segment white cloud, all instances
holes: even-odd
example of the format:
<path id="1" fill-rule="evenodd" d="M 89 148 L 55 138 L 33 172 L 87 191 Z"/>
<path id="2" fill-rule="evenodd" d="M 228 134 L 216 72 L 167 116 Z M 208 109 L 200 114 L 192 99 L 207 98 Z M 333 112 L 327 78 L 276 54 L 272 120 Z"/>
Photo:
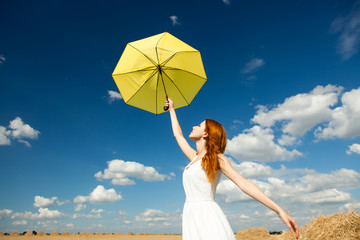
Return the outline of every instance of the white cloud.
<path id="1" fill-rule="evenodd" d="M 34 198 L 34 202 L 33 206 L 37 208 L 44 208 L 54 206 L 54 202 L 59 199 L 57 197 L 53 197 L 50 199 L 39 196 L 35 196 Z"/>
<path id="2" fill-rule="evenodd" d="M 0 127 L 0 145 L 9 145 L 11 144 L 11 140 L 9 138 L 10 133 L 11 135 L 11 131 L 7 130 L 6 129 L 5 127 L 1 126 Z"/>
<path id="3" fill-rule="evenodd" d="M 16 117 L 14 120 L 10 121 L 10 123 L 9 128 L 13 129 L 11 133 L 13 137 L 18 139 L 25 138 L 33 139 L 37 139 L 40 132 L 37 130 L 33 129 L 30 125 L 26 124 L 25 125 L 20 117 Z"/>
<path id="4" fill-rule="evenodd" d="M 122 197 L 121 195 L 116 193 L 116 192 L 113 188 L 111 189 L 106 190 L 101 184 L 94 189 L 92 193 L 90 193 L 89 200 L 90 203 L 95 204 L 105 204 L 114 202 L 122 199 Z"/>
<path id="5" fill-rule="evenodd" d="M 171 19 L 172 23 L 173 26 L 180 25 L 179 21 L 177 16 L 173 15 L 174 16 L 170 16 L 170 21 Z"/>
<path id="6" fill-rule="evenodd" d="M 9 129 L 6 128 L 2 126 L 0 126 L 0 145 L 10 145 L 11 143 L 11 138 L 16 139 L 20 142 L 25 144 L 28 148 L 29 147 L 31 146 L 29 142 L 23 139 L 24 138 L 33 139 L 37 139 L 40 132 L 31 127 L 29 124 L 25 124 L 21 119 L 20 117 L 16 117 L 14 120 L 10 121 Z"/>
<path id="7" fill-rule="evenodd" d="M 360 1 L 356 1 L 350 13 L 345 16 L 341 16 L 336 18 L 331 24 L 330 31 L 333 33 L 340 33 L 339 39 L 338 41 L 337 52 L 341 55 L 343 60 L 348 60 L 359 51 L 360 33 Z"/>
<path id="8" fill-rule="evenodd" d="M 34 220 L 45 219 L 49 219 L 60 218 L 65 216 L 65 214 L 57 210 L 50 210 L 47 208 L 39 208 L 38 211 L 40 213 L 34 213 L 27 211 L 26 211 L 23 213 L 14 213 L 11 217 L 12 219 L 15 218 L 29 219 Z"/>
<path id="9" fill-rule="evenodd" d="M 338 189 L 327 189 L 325 190 L 301 195 L 297 198 L 297 202 L 298 201 L 306 203 L 316 203 L 320 204 L 329 203 L 339 203 L 346 202 L 352 199 L 351 194 L 337 190 Z"/>
<path id="10" fill-rule="evenodd" d="M 265 64 L 265 61 L 263 59 L 259 58 L 253 58 L 247 63 L 245 65 L 242 71 L 243 74 L 251 73 L 256 71 L 257 70 Z"/>
<path id="11" fill-rule="evenodd" d="M 297 143 L 301 143 L 301 142 L 297 137 L 291 136 L 287 134 L 282 134 L 281 138 L 277 140 L 278 143 L 283 146 L 289 146 L 293 145 Z"/>
<path id="12" fill-rule="evenodd" d="M 121 100 L 122 98 L 121 94 L 118 92 L 110 90 L 108 90 L 109 100 L 108 99 L 109 103 L 115 102 L 113 101 Z"/>
<path id="13" fill-rule="evenodd" d="M 342 106 L 338 107 L 331 111 L 331 118 L 329 122 L 326 127 L 318 127 L 315 133 L 316 137 L 325 139 L 337 137 L 340 138 L 348 138 L 353 137 L 360 136 L 360 88 L 358 88 L 344 93 L 341 98 Z"/>
<path id="14" fill-rule="evenodd" d="M 333 187 L 350 187 L 359 185 L 360 173 L 350 169 L 346 169 L 342 168 L 343 169 L 337 170 L 327 174 L 314 172 L 305 176 L 300 179 L 301 183 L 308 189 L 306 190 L 312 192 L 315 191 L 319 191 L 326 188 Z"/>
<path id="15" fill-rule="evenodd" d="M 29 223 L 25 220 L 21 220 L 19 221 L 15 221 L 11 224 L 14 225 L 25 225 Z"/>
<path id="16" fill-rule="evenodd" d="M 74 219 L 82 218 L 87 219 L 98 219 L 103 217 L 99 214 L 99 213 L 95 215 L 89 214 L 82 214 L 76 213 L 74 214 L 73 214 L 71 218 Z"/>
<path id="17" fill-rule="evenodd" d="M 5 63 L 6 59 L 2 53 L 0 56 L 0 65 L 4 64 L 3 63 L 4 61 Z"/>
<path id="18" fill-rule="evenodd" d="M 338 101 L 338 97 L 344 88 L 331 85 L 327 85 L 326 87 L 318 86 L 309 93 L 298 94 L 288 98 L 281 104 L 279 104 L 274 108 L 270 110 L 265 106 L 258 106 L 258 111 L 251 121 L 265 127 L 272 127 L 278 122 L 282 124 L 282 132 L 295 136 L 303 136 L 308 131 L 318 124 L 331 119 L 332 115 L 332 111 L 330 107 L 335 105 Z"/>
<path id="19" fill-rule="evenodd" d="M 103 209 L 93 209 L 92 208 L 91 213 L 100 213 L 98 214 L 103 213 L 106 211 Z"/>
<path id="20" fill-rule="evenodd" d="M 10 217 L 13 212 L 12 210 L 6 209 L 2 209 L 4 210 L 0 210 L 0 219 L 7 217 Z"/>
<path id="21" fill-rule="evenodd" d="M 146 209 L 146 211 L 135 217 L 135 221 L 152 222 L 157 222 L 161 221 L 166 222 L 173 222 L 180 221 L 181 219 L 181 215 L 180 210 L 178 210 L 175 212 L 165 212 L 160 210 L 154 209 Z"/>
<path id="22" fill-rule="evenodd" d="M 360 154 L 360 144 L 351 144 L 353 145 L 349 146 L 349 150 L 346 151 L 347 154 L 351 154 L 353 153 Z"/>
<path id="23" fill-rule="evenodd" d="M 353 203 L 347 203 L 345 204 L 341 207 L 340 208 L 341 211 L 356 210 L 360 210 L 360 202 L 355 202 Z"/>
<path id="24" fill-rule="evenodd" d="M 240 164 L 236 164 L 232 159 L 229 159 L 234 169 L 246 178 L 262 178 L 271 176 L 271 175 L 273 171 L 271 167 L 264 164 L 262 164 L 254 162 L 241 162 Z"/>
<path id="25" fill-rule="evenodd" d="M 80 211 L 85 210 L 87 206 L 85 205 L 87 204 L 78 203 L 75 208 L 74 210 L 76 211 Z"/>
<path id="26" fill-rule="evenodd" d="M 161 181 L 171 178 L 166 175 L 160 174 L 152 167 L 145 166 L 142 164 L 135 162 L 128 162 L 121 160 L 116 159 L 108 162 L 108 168 L 104 170 L 104 173 L 100 172 L 96 173 L 95 176 L 98 180 L 103 179 L 111 179 L 112 184 L 117 185 L 134 185 L 135 181 L 129 178 L 136 178 L 141 179 L 145 181 Z"/>
<path id="27" fill-rule="evenodd" d="M 84 204 L 85 202 L 89 202 L 93 204 L 103 204 L 112 203 L 114 202 L 122 199 L 121 195 L 116 193 L 116 192 L 113 188 L 111 189 L 106 190 L 102 185 L 98 185 L 90 194 L 89 196 L 78 196 L 74 198 L 74 203 L 80 204 Z M 81 210 L 81 206 L 77 206 L 80 208 Z"/>
<path id="28" fill-rule="evenodd" d="M 272 130 L 269 128 L 263 128 L 259 126 L 255 126 L 250 129 L 246 129 L 242 133 L 228 141 L 226 151 L 226 153 L 234 157 L 239 160 L 243 161 L 247 160 L 268 162 L 271 161 L 278 161 L 291 160 L 296 157 L 303 155 L 295 149 L 290 151 L 278 145 L 274 141 L 274 136 Z"/>
<path id="29" fill-rule="evenodd" d="M 335 203 L 348 203 L 353 200 L 350 193 L 341 191 L 338 189 L 344 189 L 359 188 L 360 173 L 357 172 L 351 169 L 341 169 L 327 173 L 318 173 L 314 170 L 302 169 L 288 169 L 284 167 L 278 170 L 267 166 L 262 166 L 267 170 L 260 174 L 254 174 L 262 178 L 270 174 L 277 177 L 269 177 L 264 180 L 250 180 L 255 184 L 267 195 L 276 200 L 287 199 L 286 202 L 295 203 L 311 204 L 311 203 L 323 205 Z M 241 191 L 231 180 L 226 179 L 220 181 L 217 190 L 219 197 L 228 203 L 233 202 L 242 202 L 250 201 L 253 199 Z M 244 167 L 244 165 L 232 163 L 232 164 L 236 170 Z M 240 174 L 248 172 L 245 167 Z M 255 166 L 254 169 L 260 168 L 259 166 Z"/>

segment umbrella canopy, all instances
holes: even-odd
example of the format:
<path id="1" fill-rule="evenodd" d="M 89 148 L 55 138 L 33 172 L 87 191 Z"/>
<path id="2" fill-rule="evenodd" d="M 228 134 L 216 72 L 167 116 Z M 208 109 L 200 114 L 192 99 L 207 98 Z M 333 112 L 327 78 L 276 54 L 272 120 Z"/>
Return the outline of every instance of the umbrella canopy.
<path id="1" fill-rule="evenodd" d="M 168 95 L 174 102 L 175 108 L 178 108 L 189 105 L 199 90 L 207 80 L 201 57 L 200 52 L 170 34 L 166 32 L 151 37 L 128 43 L 112 75 L 117 86 L 126 104 L 157 114 L 164 112 L 163 106 Z"/>

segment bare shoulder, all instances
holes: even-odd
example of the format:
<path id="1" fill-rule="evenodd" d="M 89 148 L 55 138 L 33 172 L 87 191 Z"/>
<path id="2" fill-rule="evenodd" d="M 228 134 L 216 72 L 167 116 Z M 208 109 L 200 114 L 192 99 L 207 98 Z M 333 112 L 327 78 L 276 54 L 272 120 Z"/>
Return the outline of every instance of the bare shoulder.
<path id="1" fill-rule="evenodd" d="M 221 168 L 226 167 L 224 166 L 228 166 L 230 165 L 231 167 L 231 164 L 229 160 L 228 159 L 224 154 L 220 153 L 218 155 L 218 160 Z"/>

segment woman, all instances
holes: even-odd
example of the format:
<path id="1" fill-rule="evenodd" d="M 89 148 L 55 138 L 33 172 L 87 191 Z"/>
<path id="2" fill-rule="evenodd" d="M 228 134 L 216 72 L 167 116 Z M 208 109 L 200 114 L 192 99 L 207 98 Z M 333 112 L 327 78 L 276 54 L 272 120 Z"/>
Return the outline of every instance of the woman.
<path id="1" fill-rule="evenodd" d="M 221 173 L 223 173 L 239 187 L 242 191 L 263 204 L 272 210 L 275 211 L 292 232 L 296 232 L 296 239 L 299 236 L 298 227 L 295 220 L 291 218 L 288 214 L 261 191 L 257 186 L 246 179 L 233 169 L 229 161 L 223 154 L 224 153 L 227 139 L 225 130 L 221 124 L 213 120 L 207 119 L 198 126 L 193 127 L 193 131 L 190 134 L 189 138 L 196 142 L 196 151 L 190 146 L 184 137 L 175 112 L 173 101 L 169 98 L 165 103 L 169 110 L 174 135 L 182 151 L 191 162 L 186 167 L 183 174 L 183 181 L 186 198 L 183 213 L 183 240 L 235 240 L 235 236 L 224 214 L 215 201 L 216 187 L 220 179 Z"/>

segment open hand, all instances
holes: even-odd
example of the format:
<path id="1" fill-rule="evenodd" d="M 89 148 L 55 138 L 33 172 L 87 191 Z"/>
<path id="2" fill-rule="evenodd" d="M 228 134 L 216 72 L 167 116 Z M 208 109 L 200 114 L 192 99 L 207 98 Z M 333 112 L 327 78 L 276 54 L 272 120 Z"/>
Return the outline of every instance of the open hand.
<path id="1" fill-rule="evenodd" d="M 299 236 L 299 229 L 295 220 L 288 215 L 284 210 L 282 210 L 279 212 L 279 216 L 287 226 L 291 232 L 295 232 L 296 233 L 296 237 L 298 240 Z"/>

